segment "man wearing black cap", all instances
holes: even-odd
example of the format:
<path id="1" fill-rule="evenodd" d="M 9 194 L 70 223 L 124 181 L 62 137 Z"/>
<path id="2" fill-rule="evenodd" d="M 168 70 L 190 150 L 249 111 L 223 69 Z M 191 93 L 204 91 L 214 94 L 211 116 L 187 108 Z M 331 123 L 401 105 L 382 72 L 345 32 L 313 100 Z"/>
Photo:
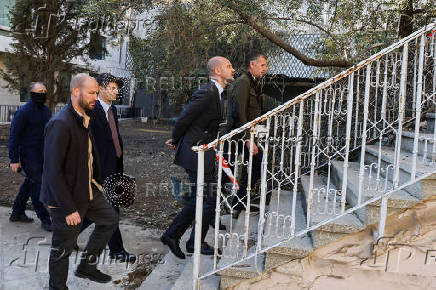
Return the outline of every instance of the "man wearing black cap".
<path id="1" fill-rule="evenodd" d="M 121 80 L 108 73 L 102 73 L 96 77 L 99 87 L 99 95 L 94 107 L 92 117 L 90 124 L 90 130 L 95 140 L 101 166 L 101 174 L 102 180 L 115 173 L 123 173 L 123 153 L 122 140 L 119 131 L 117 113 L 117 109 L 112 103 L 117 97 L 119 90 L 124 84 Z M 110 251 L 110 258 L 115 259 L 121 262 L 128 260 L 129 263 L 134 263 L 136 260 L 136 256 L 127 252 L 124 248 L 122 237 L 118 226 L 108 243 Z M 85 219 L 83 224 L 82 231 L 92 223 L 89 219 Z M 119 213 L 119 208 L 114 205 L 114 209 Z"/>

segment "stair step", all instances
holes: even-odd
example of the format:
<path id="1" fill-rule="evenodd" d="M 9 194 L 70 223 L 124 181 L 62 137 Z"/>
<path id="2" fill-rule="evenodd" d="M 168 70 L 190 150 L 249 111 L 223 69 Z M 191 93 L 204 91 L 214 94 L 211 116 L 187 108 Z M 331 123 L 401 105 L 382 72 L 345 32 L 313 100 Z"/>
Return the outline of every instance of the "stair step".
<path id="1" fill-rule="evenodd" d="M 401 151 L 400 164 L 400 169 L 410 174 L 412 168 L 413 154 L 409 152 Z M 390 164 L 394 164 L 394 156 L 395 152 L 393 147 L 389 146 L 381 146 L 381 159 L 386 162 Z M 416 170 L 417 176 L 423 175 L 436 169 L 436 166 L 419 160 L 417 162 L 417 166 Z M 375 144 L 376 145 L 366 145 L 366 152 L 373 156 L 378 157 L 379 145 Z"/>
<path id="2" fill-rule="evenodd" d="M 224 276 L 248 279 L 248 278 L 252 278 L 256 276 L 264 270 L 264 254 L 259 254 L 257 260 L 254 257 L 240 262 L 234 266 L 223 270 L 218 273 L 223 279 Z M 235 262 L 241 258 L 231 257 L 223 257 L 220 261 L 219 265 L 228 265 Z M 257 250 L 255 245 L 248 249 L 247 256 L 253 253 Z"/>
<path id="3" fill-rule="evenodd" d="M 283 191 L 273 190 L 270 202 L 270 210 L 266 217 L 263 241 L 263 247 L 270 247 L 291 236 L 291 225 L 292 199 L 293 193 L 289 191 Z M 305 257 L 313 250 L 312 240 L 308 233 L 302 236 L 293 238 L 267 251 L 266 256 L 265 268 L 268 269 L 292 260 Z M 306 228 L 306 218 L 302 206 L 303 197 L 301 193 L 297 193 L 296 200 L 296 212 L 295 219 L 296 233 Z"/>
<path id="4" fill-rule="evenodd" d="M 187 260 L 178 258 L 169 251 L 165 256 L 162 261 L 162 262 L 157 265 L 146 279 L 141 285 L 138 289 L 159 289 L 168 290 L 172 289 L 174 284 L 180 276 L 184 269 L 187 262 Z M 185 248 L 184 246 L 186 242 L 189 238 L 191 230 L 189 228 L 185 233 L 180 240 L 180 246 L 183 252 Z"/>
<path id="5" fill-rule="evenodd" d="M 192 289 L 193 266 L 192 261 L 192 254 L 187 254 L 186 252 L 185 245 L 190 236 L 192 228 L 189 228 L 180 239 L 180 247 L 186 255 L 186 259 L 180 259 L 173 255 L 170 251 L 166 254 L 161 263 L 157 265 L 138 289 L 162 289 L 166 290 L 175 289 L 183 289 L 181 288 L 174 288 L 176 283 L 179 286 L 189 282 L 190 288 L 188 289 Z M 201 258 L 201 265 L 205 272 L 213 269 L 213 257 L 210 262 L 211 257 L 202 255 Z M 214 288 L 203 288 L 206 289 L 217 289 L 219 285 L 219 277 L 213 275 L 213 277 L 202 282 L 208 284 L 217 286 Z M 209 245 L 214 245 L 214 229 L 210 226 L 205 240 Z M 224 225 L 228 219 L 228 216 L 223 216 L 222 219 Z"/>
<path id="6" fill-rule="evenodd" d="M 358 203 L 358 196 L 359 180 L 360 164 L 357 162 L 351 162 L 348 164 L 347 177 L 347 194 L 346 198 L 348 203 L 352 206 L 356 206 Z M 397 190 L 397 191 L 389 195 L 388 204 L 388 215 L 399 209 L 411 207 L 420 200 L 403 190 Z M 379 213 L 380 200 L 355 211 L 360 220 L 364 222 L 368 225 L 378 221 Z M 381 193 L 375 187 L 377 178 L 376 173 L 372 172 L 371 177 L 368 177 L 369 173 L 365 172 L 362 190 L 362 203 Z M 335 183 L 338 186 L 342 187 L 342 180 L 344 168 L 343 169 L 344 161 L 332 161 L 332 176 Z M 392 183 L 388 181 L 387 184 L 387 188 L 392 188 Z M 381 182 L 384 186 L 384 177 Z"/>
<path id="7" fill-rule="evenodd" d="M 259 216 L 259 212 L 251 212 L 248 217 L 248 224 L 246 224 L 246 211 L 241 211 L 234 227 L 227 227 L 228 235 L 233 239 L 228 241 L 225 247 L 223 247 L 223 255 L 218 263 L 218 269 L 237 261 L 243 257 L 244 251 L 244 238 L 245 228 L 248 228 L 248 244 L 247 255 L 255 252 L 258 228 Z M 241 262 L 234 266 L 218 272 L 221 277 L 221 288 L 226 288 L 234 285 L 243 280 L 255 277 L 264 270 L 264 254 L 260 254 L 257 259 L 253 258 Z M 239 235 L 239 242 L 238 244 L 235 235 Z"/>
<path id="8" fill-rule="evenodd" d="M 403 184 L 410 181 L 412 168 L 413 154 L 408 152 L 401 151 L 400 163 L 399 166 L 400 170 L 399 175 L 399 185 Z M 381 162 L 381 168 L 384 169 L 389 165 L 394 164 L 394 160 L 395 152 L 393 147 L 383 146 L 382 145 L 380 154 Z M 378 160 L 379 152 L 379 145 L 366 145 L 365 163 L 369 164 L 373 163 L 377 164 Z M 416 169 L 416 175 L 419 176 L 436 170 L 436 164 L 432 164 L 424 162 L 418 159 Z M 422 191 L 422 182 L 420 181 L 404 188 L 407 192 L 416 197 L 420 199 L 427 196 Z M 391 168 L 388 173 L 388 177 L 389 181 L 393 181 L 393 171 Z M 384 178 L 386 176 L 386 172 L 382 170 L 381 174 Z"/>
<path id="9" fill-rule="evenodd" d="M 311 206 L 311 225 L 315 225 L 319 223 L 335 217 L 341 213 L 341 203 L 340 196 L 335 195 L 336 188 L 331 181 L 329 185 L 329 190 L 327 190 L 327 179 L 315 174 L 313 182 L 313 194 Z M 345 236 L 350 233 L 357 232 L 364 229 L 364 225 L 354 213 L 351 213 L 320 227 L 315 230 L 310 232 L 315 248 L 329 243 Z M 309 195 L 310 177 L 306 175 L 301 177 L 301 182 L 303 191 L 305 198 L 303 201 L 304 206 L 303 207 L 307 217 L 307 207 Z M 326 204 L 326 197 L 328 197 L 328 201 Z"/>
<path id="10" fill-rule="evenodd" d="M 436 113 L 432 113 L 428 112 L 425 116 L 427 121 L 427 128 L 426 132 L 430 133 L 434 133 L 435 121 L 436 117 Z"/>
<path id="11" fill-rule="evenodd" d="M 187 257 L 185 266 L 181 274 L 174 284 L 172 290 L 193 290 L 193 255 Z M 200 289 L 205 290 L 215 290 L 219 288 L 220 282 L 220 277 L 216 275 L 211 275 L 206 278 L 200 281 Z M 203 269 L 207 271 L 212 270 L 213 266 L 213 256 L 209 256 L 201 255 L 200 264 L 200 271 Z M 158 287 L 157 290 L 162 288 Z"/>
<path id="12" fill-rule="evenodd" d="M 422 158 L 425 152 L 425 158 L 431 160 L 433 152 L 433 145 L 434 139 L 433 141 L 434 134 L 425 133 L 421 133 L 419 134 L 418 151 L 418 155 Z M 402 133 L 401 148 L 403 151 L 412 153 L 413 151 L 415 134 L 416 133 L 407 131 L 403 131 Z"/>

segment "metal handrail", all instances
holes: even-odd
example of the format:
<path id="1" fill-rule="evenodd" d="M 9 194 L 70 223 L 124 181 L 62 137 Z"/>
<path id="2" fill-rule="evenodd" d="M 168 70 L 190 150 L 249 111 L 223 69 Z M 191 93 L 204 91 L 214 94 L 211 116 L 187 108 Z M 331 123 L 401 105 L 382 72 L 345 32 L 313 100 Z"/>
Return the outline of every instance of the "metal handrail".
<path id="1" fill-rule="evenodd" d="M 323 89 L 348 76 L 355 71 L 360 69 L 394 50 L 400 47 L 404 44 L 416 38 L 425 33 L 433 31 L 436 27 L 436 21 L 423 27 L 419 30 L 415 32 L 366 59 L 344 71 L 312 88 L 270 111 L 234 130 L 220 137 L 205 145 L 199 146 L 193 146 L 192 150 L 197 152 L 200 151 L 205 151 L 217 145 L 219 141 L 227 140 L 249 128 L 253 127 L 257 124 L 279 112 L 286 110 L 293 105 L 302 101 L 313 95 L 317 92 Z"/>
<path id="2" fill-rule="evenodd" d="M 378 222 L 378 237 L 383 236 L 388 210 L 388 200 L 391 194 L 403 189 L 413 195 L 425 193 L 412 191 L 417 182 L 436 173 L 436 124 L 428 136 L 421 137 L 422 128 L 421 117 L 436 104 L 436 36 L 425 34 L 436 29 L 436 22 L 427 25 L 403 39 L 269 112 L 205 145 L 193 147 L 198 155 L 196 209 L 196 229 L 200 229 L 202 221 L 205 151 L 213 148 L 217 151 L 218 173 L 216 186 L 215 249 L 212 269 L 200 275 L 200 232 L 196 231 L 195 236 L 193 276 L 194 289 L 198 289 L 200 280 L 253 257 L 257 261 L 259 255 L 280 244 L 326 225 L 348 214 L 352 214 L 361 220 L 361 226 Z M 222 208 L 226 208 L 232 214 L 235 206 L 234 201 L 246 209 L 242 228 L 235 232 L 230 220 L 229 232 L 221 233 L 218 228 Z M 251 195 L 256 190 L 251 178 L 260 183 L 259 220 L 257 224 L 257 236 L 249 236 Z M 377 217 L 358 210 L 381 199 Z M 222 162 L 226 158 L 231 169 L 231 189 L 222 187 L 226 178 Z M 266 209 L 266 197 L 272 191 L 277 202 L 276 208 Z M 245 196 L 240 198 L 235 180 L 245 179 Z M 260 164 L 258 156 L 255 166 L 253 145 L 257 146 L 262 154 Z M 279 209 L 285 191 L 284 202 L 290 202 L 290 206 Z M 273 229 L 279 240 L 268 240 Z M 410 159 L 406 165 L 403 161 L 405 150 Z M 300 211 L 304 210 L 304 218 L 297 214 L 297 206 Z M 318 169 L 325 173 L 324 179 L 318 176 Z M 216 249 L 221 245 L 223 249 L 222 254 Z M 229 256 L 230 260 L 218 261 Z M 304 192 L 305 197 L 296 197 Z M 403 134 L 412 129 L 413 133 Z"/>

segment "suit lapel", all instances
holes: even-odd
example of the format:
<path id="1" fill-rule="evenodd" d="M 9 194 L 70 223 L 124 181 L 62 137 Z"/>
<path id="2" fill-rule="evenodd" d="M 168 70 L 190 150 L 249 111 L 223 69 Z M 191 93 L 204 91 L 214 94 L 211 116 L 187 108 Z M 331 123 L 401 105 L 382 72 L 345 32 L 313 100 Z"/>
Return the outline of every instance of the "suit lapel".
<path id="1" fill-rule="evenodd" d="M 113 138 L 111 133 L 109 124 L 104 110 L 101 104 L 100 105 L 100 101 L 96 101 L 95 110 L 96 108 L 96 113 L 98 120 L 101 124 L 105 124 L 105 130 L 107 137 Z"/>
<path id="2" fill-rule="evenodd" d="M 215 95 L 216 104 L 218 112 L 218 114 L 222 120 L 222 113 L 221 102 L 218 89 L 213 81 L 209 82 L 211 83 L 212 88 Z"/>

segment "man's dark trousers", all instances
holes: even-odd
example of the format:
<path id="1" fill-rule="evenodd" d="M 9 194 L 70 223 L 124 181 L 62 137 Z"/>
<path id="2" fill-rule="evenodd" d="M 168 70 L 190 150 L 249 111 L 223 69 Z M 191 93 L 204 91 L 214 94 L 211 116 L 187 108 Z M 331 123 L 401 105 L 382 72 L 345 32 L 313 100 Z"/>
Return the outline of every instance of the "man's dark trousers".
<path id="1" fill-rule="evenodd" d="M 122 237 L 119 227 L 118 225 L 108 243 L 110 253 L 118 253 L 124 250 L 124 247 Z M 86 217 L 83 221 L 81 232 L 87 228 L 87 227 L 93 223 L 93 221 Z M 113 208 L 119 215 L 119 207 L 113 206 Z"/>
<path id="2" fill-rule="evenodd" d="M 49 286 L 50 290 L 67 289 L 66 284 L 68 275 L 69 261 L 69 257 L 73 251 L 77 242 L 77 238 L 82 227 L 82 223 L 75 226 L 66 225 L 65 215 L 59 209 L 51 208 L 50 213 L 52 220 L 53 228 L 52 247 L 50 255 L 49 271 L 50 277 Z M 88 255 L 92 254 L 98 257 L 104 249 L 108 241 L 117 227 L 119 217 L 112 207 L 105 199 L 102 193 L 97 190 L 93 190 L 94 194 L 93 200 L 89 202 L 89 207 L 79 211 L 82 222 L 85 216 L 95 223 L 95 228 L 90 237 L 86 249 Z"/>
<path id="3" fill-rule="evenodd" d="M 36 164 L 28 164 L 23 162 L 22 168 L 26 175 L 26 177 L 23 183 L 20 188 L 13 205 L 12 210 L 12 215 L 17 216 L 24 214 L 26 208 L 26 204 L 30 196 L 35 211 L 39 219 L 43 222 L 49 223 L 50 221 L 49 213 L 39 199 L 41 189 L 41 185 L 42 165 Z"/>
<path id="4" fill-rule="evenodd" d="M 168 229 L 165 234 L 174 239 L 179 240 L 195 219 L 196 205 L 197 172 L 195 171 L 186 170 L 189 176 L 190 183 L 194 185 L 191 186 L 191 201 L 186 203 L 183 209 L 178 214 Z M 214 189 L 214 185 L 216 181 L 213 171 L 204 174 L 204 181 L 205 185 L 204 188 L 202 228 L 201 237 L 201 242 L 203 243 L 207 233 L 210 223 L 215 216 L 216 196 Z M 190 237 L 186 244 L 187 247 L 193 248 L 195 239 L 195 227 L 193 227 Z"/>

